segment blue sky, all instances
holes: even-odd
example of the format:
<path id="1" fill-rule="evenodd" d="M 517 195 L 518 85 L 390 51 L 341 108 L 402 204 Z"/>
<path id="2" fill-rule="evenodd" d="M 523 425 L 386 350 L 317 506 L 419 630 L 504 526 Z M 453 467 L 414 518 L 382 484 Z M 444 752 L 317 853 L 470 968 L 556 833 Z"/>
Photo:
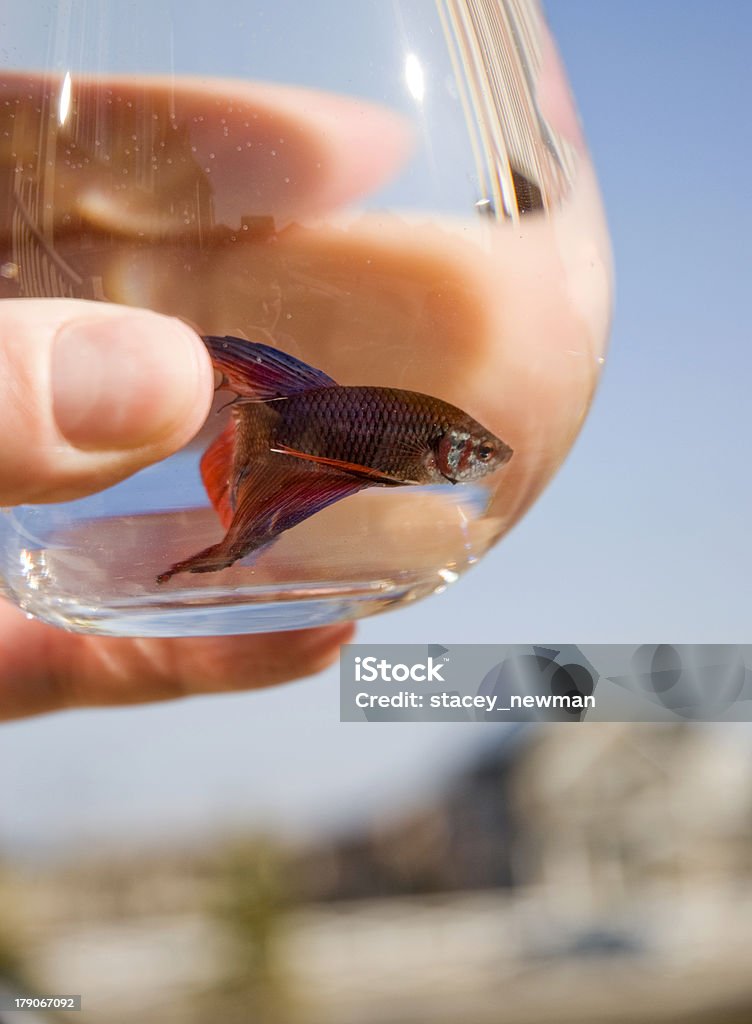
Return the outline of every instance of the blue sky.
<path id="1" fill-rule="evenodd" d="M 573 85 L 605 198 L 616 262 L 617 300 L 610 352 L 592 413 L 566 465 L 528 516 L 472 573 L 440 597 L 360 624 L 360 642 L 749 642 L 752 486 L 748 392 L 752 368 L 749 293 L 752 232 L 749 41 L 752 37 L 752 4 L 695 0 L 549 0 L 547 11 Z M 488 726 L 339 724 L 336 670 L 268 693 L 196 700 L 179 705 L 59 715 L 0 728 L 0 850 L 31 841 L 49 849 L 76 838 L 99 842 L 122 833 L 157 839 L 181 832 L 201 838 L 230 821 L 272 822 L 291 828 L 323 827 L 379 807 L 394 809 L 441 783 L 477 742 L 503 742 L 504 731 Z"/>

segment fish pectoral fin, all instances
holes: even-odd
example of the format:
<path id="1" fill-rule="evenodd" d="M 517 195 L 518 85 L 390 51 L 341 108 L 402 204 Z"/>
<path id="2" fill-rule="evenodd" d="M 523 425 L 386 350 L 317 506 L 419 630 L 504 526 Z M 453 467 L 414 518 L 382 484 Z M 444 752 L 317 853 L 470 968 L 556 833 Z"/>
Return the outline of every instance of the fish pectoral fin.
<path id="1" fill-rule="evenodd" d="M 267 401 L 282 398 L 308 390 L 337 386 L 334 380 L 323 372 L 290 355 L 262 343 L 250 341 L 231 336 L 204 336 L 203 340 L 210 354 L 214 367 L 223 374 L 225 385 L 246 401 Z"/>
<path id="2" fill-rule="evenodd" d="M 299 459 L 331 468 L 345 474 L 363 479 L 369 483 L 376 484 L 380 483 L 394 485 L 400 485 L 410 482 L 392 476 L 375 468 L 349 462 L 302 452 L 286 445 L 278 443 L 269 450 L 274 453 L 289 455 Z"/>

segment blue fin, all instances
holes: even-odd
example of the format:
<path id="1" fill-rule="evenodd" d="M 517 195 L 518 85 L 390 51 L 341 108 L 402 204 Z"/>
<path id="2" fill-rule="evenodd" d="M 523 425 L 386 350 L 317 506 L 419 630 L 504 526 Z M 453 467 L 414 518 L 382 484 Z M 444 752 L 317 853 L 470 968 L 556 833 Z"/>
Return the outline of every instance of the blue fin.
<path id="1" fill-rule="evenodd" d="M 287 354 L 264 344 L 233 337 L 204 336 L 204 340 L 215 367 L 224 375 L 227 386 L 238 394 L 241 399 L 256 401 L 267 401 L 292 395 L 304 391 L 336 386 L 336 382 L 321 371 Z"/>

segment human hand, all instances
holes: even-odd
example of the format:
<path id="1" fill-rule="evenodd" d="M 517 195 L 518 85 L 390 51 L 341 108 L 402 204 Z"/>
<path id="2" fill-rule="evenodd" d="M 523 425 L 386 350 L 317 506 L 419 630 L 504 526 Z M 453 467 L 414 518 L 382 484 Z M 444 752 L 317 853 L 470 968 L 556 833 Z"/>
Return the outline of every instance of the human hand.
<path id="1" fill-rule="evenodd" d="M 209 357 L 199 337 L 179 321 L 155 313 L 108 304 L 59 299 L 8 299 L 0 304 L 0 505 L 70 500 L 104 488 L 183 447 L 202 426 L 213 399 L 213 375 Z M 204 693 L 262 687 L 317 672 L 328 664 L 353 631 L 350 625 L 253 636 L 177 639 L 114 638 L 72 634 L 31 619 L 8 602 L 0 601 L 0 720 L 73 707 L 136 703 Z"/>
<path id="2" fill-rule="evenodd" d="M 130 307 L 147 305 L 218 330 L 206 310 L 194 308 L 196 292 L 206 297 L 208 272 L 198 282 L 184 272 L 178 294 L 165 296 L 159 268 L 169 263 L 170 253 L 146 246 L 124 271 L 115 256 L 107 274 L 107 298 L 126 305 L 47 298 L 4 298 L 18 294 L 16 277 L 0 277 L 0 505 L 68 500 L 99 491 L 178 450 L 200 430 L 212 403 L 213 377 L 209 357 L 198 336 L 177 319 Z M 255 145 L 238 153 L 233 143 L 214 164 L 213 181 L 236 177 L 239 214 L 269 214 L 278 226 L 341 207 L 390 177 L 408 150 L 407 131 L 401 119 L 376 107 L 307 90 L 233 82 L 231 103 L 220 87 L 203 80 L 152 100 L 157 132 L 180 123 L 192 123 L 193 140 L 204 163 L 223 145 L 223 135 L 211 127 L 217 119 L 216 102 L 225 103 L 227 123 L 240 132 L 243 118 L 252 119 Z M 327 665 L 352 633 L 350 625 L 253 636 L 167 639 L 125 639 L 70 634 L 29 618 L 9 603 L 0 601 L 0 720 L 80 706 L 123 704 L 270 685 L 315 673 Z M 72 217 L 118 238 L 155 233 L 162 239 L 185 227 L 165 219 L 163 197 L 138 187 L 112 189 L 106 166 L 60 163 L 56 167 L 54 211 L 62 248 L 72 239 L 64 226 Z M 25 109 L 25 129 L 14 132 L 12 148 L 0 141 L 0 180 L 12 194 L 18 161 L 33 168 L 43 124 L 34 121 L 34 111 L 42 111 L 51 85 L 39 76 L 11 74 L 4 87 Z M 161 167 L 164 194 L 181 194 L 181 175 L 190 162 Z M 231 277 L 216 283 L 232 329 L 239 323 Z M 76 84 L 76 110 L 97 99 L 103 83 L 84 78 Z M 0 206 L 0 241 L 12 237 L 11 206 Z M 45 293 L 29 265 L 24 294 Z M 142 93 L 122 80 L 119 94 L 131 88 L 134 116 L 138 119 Z M 271 141 L 281 134 L 287 140 L 278 157 Z M 262 288 L 261 307 L 279 289 Z M 247 296 L 253 277 L 240 290 Z"/>
<path id="3" fill-rule="evenodd" d="M 592 396 L 608 312 L 607 244 L 591 170 L 583 163 L 578 200 L 562 210 L 554 232 L 548 218 L 531 216 L 519 238 L 483 222 L 352 208 L 359 198 L 393 177 L 409 153 L 413 134 L 400 117 L 356 100 L 273 84 L 172 80 L 151 92 L 125 80 L 116 83 L 121 105 L 115 141 L 145 130 L 152 146 L 181 126 L 172 141 L 186 159 L 160 161 L 157 185 L 151 183 L 149 163 L 113 188 L 111 169 L 100 160 L 68 161 L 62 135 L 54 178 L 55 253 L 81 276 L 90 273 L 89 232 L 102 243 L 96 259 L 97 287 L 110 301 L 178 316 L 208 334 L 258 338 L 309 360 L 339 382 L 417 390 L 457 404 L 510 443 L 517 454 L 477 522 L 451 510 L 439 524 L 433 496 L 400 495 L 361 522 L 371 541 L 358 552 L 358 568 L 378 578 L 385 559 L 419 568 L 448 564 L 461 552 L 481 553 L 522 515 L 567 453 Z M 5 610 L 0 624 L 0 718 L 75 704 L 126 702 L 277 681 L 321 667 L 349 632 L 349 628 L 234 640 L 132 641 L 66 637 Z M 33 320 L 57 301 L 21 299 L 30 327 L 20 326 L 21 380 L 30 379 L 35 401 L 9 376 L 0 416 L 6 437 L 18 435 L 16 463 L 0 454 L 0 502 L 53 500 L 97 490 L 175 450 L 195 433 L 206 410 L 209 379 L 182 405 L 170 371 L 156 359 L 169 350 L 144 327 L 149 384 L 134 352 L 131 361 L 143 389 L 131 419 L 145 431 L 135 439 L 117 440 L 107 416 L 81 417 L 107 432 L 107 450 L 85 451 L 86 439 L 46 450 L 44 425 L 53 423 L 45 368 L 24 369 L 24 360 L 48 360 L 58 320 L 45 324 L 42 334 Z M 19 166 L 37 168 L 39 137 L 50 84 L 29 76 L 9 82 L 25 112 L 25 127 L 0 144 L 0 182 L 11 196 Z M 195 166 L 211 172 L 218 238 L 186 249 L 183 207 L 171 200 L 195 186 Z M 351 535 L 350 508 L 328 508 L 326 526 L 314 519 L 304 544 L 306 565 L 326 578 L 332 564 L 330 538 Z M 8 245 L 8 274 L 0 275 L 0 295 L 45 294 L 46 278 L 33 260 L 19 261 Z M 100 117 L 98 79 L 81 79 L 68 134 L 86 111 Z M 0 241 L 15 238 L 11 204 L 0 206 Z M 300 536 L 291 530 L 283 542 L 292 565 Z M 249 227 L 248 237 L 227 237 L 227 224 Z M 148 437 L 145 410 L 163 418 Z M 0 305 L 0 339 L 13 337 Z M 19 467 L 32 475 L 35 484 L 18 485 Z M 128 565 L 129 552 L 115 549 L 114 558 Z M 29 336 L 44 354 L 31 358 Z M 249 659 L 255 659 L 254 679 L 245 674 Z M 86 315 L 104 315 L 98 303 Z M 82 223 L 83 237 L 67 225 Z"/>

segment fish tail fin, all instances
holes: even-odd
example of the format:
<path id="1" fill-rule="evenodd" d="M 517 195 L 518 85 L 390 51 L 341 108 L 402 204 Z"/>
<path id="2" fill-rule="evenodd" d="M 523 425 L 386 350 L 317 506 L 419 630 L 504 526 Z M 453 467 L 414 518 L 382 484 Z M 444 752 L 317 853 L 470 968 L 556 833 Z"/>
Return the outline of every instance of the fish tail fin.
<path id="1" fill-rule="evenodd" d="M 236 438 L 236 425 L 233 420 L 207 449 L 200 461 L 200 472 L 207 493 L 216 511 L 223 526 L 227 529 L 232 521 L 234 510 L 232 478 L 233 473 Z"/>

